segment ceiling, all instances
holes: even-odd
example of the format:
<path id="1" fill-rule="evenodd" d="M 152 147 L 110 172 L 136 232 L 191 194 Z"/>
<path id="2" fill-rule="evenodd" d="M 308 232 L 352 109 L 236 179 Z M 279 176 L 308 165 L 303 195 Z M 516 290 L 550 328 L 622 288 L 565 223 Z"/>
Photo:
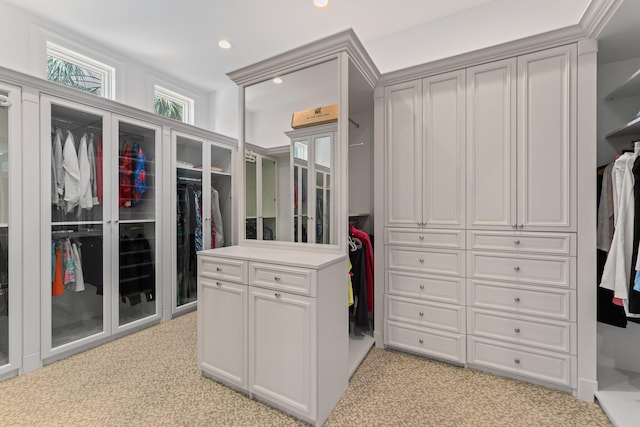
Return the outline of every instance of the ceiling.
<path id="1" fill-rule="evenodd" d="M 268 2 L 253 0 L 111 0 L 97 4 L 83 0 L 0 0 L 41 18 L 55 30 L 89 39 L 165 73 L 204 91 L 214 91 L 232 85 L 226 73 L 324 37 L 352 28 L 360 39 L 382 73 L 482 48 L 578 23 L 590 0 L 331 0 L 327 8 L 317 9 L 310 0 L 272 0 Z M 230 39 L 232 49 L 222 50 L 216 43 L 222 38 Z"/>

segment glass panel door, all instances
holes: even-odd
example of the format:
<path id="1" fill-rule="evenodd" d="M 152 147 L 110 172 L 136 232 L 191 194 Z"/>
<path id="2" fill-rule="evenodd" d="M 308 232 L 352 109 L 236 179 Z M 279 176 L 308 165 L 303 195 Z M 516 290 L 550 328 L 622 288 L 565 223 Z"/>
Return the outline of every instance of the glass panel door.
<path id="1" fill-rule="evenodd" d="M 232 173 L 231 169 L 232 161 L 232 154 L 230 148 L 223 147 L 212 144 L 210 148 L 211 165 L 210 190 L 210 214 L 206 224 L 210 225 L 205 234 L 212 239 L 205 239 L 205 249 L 216 248 L 232 245 L 231 235 L 232 227 L 231 223 L 232 209 L 231 197 L 232 195 Z"/>
<path id="2" fill-rule="evenodd" d="M 276 197 L 277 185 L 277 164 L 275 160 L 263 157 L 262 160 L 262 210 L 261 214 L 262 226 L 262 236 L 263 240 L 276 240 L 277 210 L 277 201 Z"/>
<path id="3" fill-rule="evenodd" d="M 204 249 L 203 224 L 201 211 L 203 183 L 203 142 L 178 135 L 175 140 L 176 160 L 176 244 L 175 248 L 176 260 L 176 306 L 179 307 L 197 300 L 197 274 L 196 251 Z"/>
<path id="4" fill-rule="evenodd" d="M 4 96 L 0 100 L 0 366 L 7 365 L 10 361 L 10 355 L 9 351 L 10 345 L 9 292 L 9 148 L 10 150 L 9 141 L 10 136 L 9 131 L 10 122 L 9 114 L 11 102 L 8 97 L 9 93 L 0 89 L 0 95 Z M 19 110 L 20 106 L 15 106 Z"/>
<path id="5" fill-rule="evenodd" d="M 330 136 L 314 137 L 314 158 L 316 179 L 315 180 L 315 219 L 314 223 L 316 238 L 316 243 L 330 244 L 330 214 L 331 196 L 330 179 L 333 154 L 332 145 Z"/>
<path id="6" fill-rule="evenodd" d="M 44 158 L 50 157 L 51 171 L 50 213 L 51 217 L 50 263 L 51 331 L 50 348 L 55 348 L 103 332 L 105 311 L 103 274 L 104 270 L 104 237 L 103 224 L 104 214 L 103 183 L 103 130 L 105 117 L 94 111 L 85 110 L 80 106 L 59 105 L 52 102 L 50 112 L 51 130 L 47 153 Z"/>
<path id="7" fill-rule="evenodd" d="M 294 229 L 294 242 L 308 242 L 308 220 L 309 216 L 308 203 L 308 149 L 309 144 L 308 140 L 293 141 L 293 203 L 294 221 L 293 225 Z"/>
<path id="8" fill-rule="evenodd" d="M 158 182 L 157 173 L 157 150 L 156 145 L 161 129 L 133 121 L 118 119 L 117 124 L 118 156 L 117 192 L 118 214 L 115 221 L 118 225 L 118 275 L 117 314 L 119 327 L 157 314 L 156 281 L 156 191 Z"/>
<path id="9" fill-rule="evenodd" d="M 253 159 L 245 159 L 245 184 L 246 188 L 245 195 L 245 213 L 246 229 L 245 233 L 246 239 L 258 239 L 257 208 L 257 161 L 255 156 Z"/>

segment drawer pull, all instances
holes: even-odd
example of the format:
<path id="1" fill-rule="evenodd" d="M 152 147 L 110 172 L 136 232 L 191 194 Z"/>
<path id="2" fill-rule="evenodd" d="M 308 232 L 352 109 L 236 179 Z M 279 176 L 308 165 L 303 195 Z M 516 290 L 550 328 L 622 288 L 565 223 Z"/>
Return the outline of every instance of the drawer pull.
<path id="1" fill-rule="evenodd" d="M 514 361 L 516 364 L 520 364 L 520 360 L 519 358 L 515 358 Z"/>
<path id="2" fill-rule="evenodd" d="M 423 317 L 424 316 L 424 312 L 420 311 L 419 314 L 419 316 Z"/>
<path id="3" fill-rule="evenodd" d="M 423 339 L 419 339 L 419 343 L 422 344 L 424 343 Z"/>
<path id="4" fill-rule="evenodd" d="M 425 285 L 422 284 L 419 286 L 421 290 L 424 290 L 425 289 Z"/>
<path id="5" fill-rule="evenodd" d="M 216 284 L 217 286 L 221 286 L 223 284 L 221 282 L 217 281 Z"/>
<path id="6" fill-rule="evenodd" d="M 420 235 L 419 238 L 419 240 L 423 241 L 424 240 L 424 236 Z"/>
<path id="7" fill-rule="evenodd" d="M 216 267 L 216 271 L 219 272 L 223 271 L 222 270 L 220 267 Z"/>
<path id="8" fill-rule="evenodd" d="M 515 266 L 514 269 L 516 272 L 520 271 L 520 267 L 519 266 Z"/>
<path id="9" fill-rule="evenodd" d="M 275 292 L 274 294 L 276 298 L 278 298 L 282 295 L 278 292 Z"/>
<path id="10" fill-rule="evenodd" d="M 520 241 L 521 240 L 518 239 L 514 240 L 514 244 L 517 245 L 521 244 L 520 243 Z"/>
<path id="11" fill-rule="evenodd" d="M 281 279 L 281 277 L 279 276 L 275 276 L 274 279 L 276 281 L 280 281 Z"/>
<path id="12" fill-rule="evenodd" d="M 514 300 L 517 304 L 518 303 L 520 302 L 520 298 L 519 297 L 515 297 Z"/>
<path id="13" fill-rule="evenodd" d="M 420 263 L 424 263 L 424 258 L 420 258 L 419 261 Z"/>
<path id="14" fill-rule="evenodd" d="M 514 330 L 515 333 L 520 333 L 520 328 L 517 328 L 517 326 Z"/>

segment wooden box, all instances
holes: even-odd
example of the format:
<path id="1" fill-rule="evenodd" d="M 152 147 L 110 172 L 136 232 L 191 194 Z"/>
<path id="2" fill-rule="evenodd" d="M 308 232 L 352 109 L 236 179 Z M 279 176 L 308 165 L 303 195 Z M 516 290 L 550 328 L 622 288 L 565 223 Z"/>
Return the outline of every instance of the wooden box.
<path id="1" fill-rule="evenodd" d="M 312 109 L 305 110 L 293 113 L 291 126 L 293 129 L 297 129 L 317 125 L 334 122 L 338 120 L 338 104 L 333 104 Z"/>

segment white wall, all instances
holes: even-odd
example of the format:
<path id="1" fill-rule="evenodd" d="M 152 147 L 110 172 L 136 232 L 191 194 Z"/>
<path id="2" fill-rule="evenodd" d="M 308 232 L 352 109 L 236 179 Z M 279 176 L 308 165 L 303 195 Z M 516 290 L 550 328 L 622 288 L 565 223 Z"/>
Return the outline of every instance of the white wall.
<path id="1" fill-rule="evenodd" d="M 598 165 L 603 165 L 613 160 L 623 147 L 629 146 L 630 139 L 625 139 L 614 141 L 608 141 L 604 138 L 605 134 L 622 126 L 633 119 L 640 108 L 640 97 L 636 96 L 607 101 L 606 96 L 640 68 L 640 58 L 631 59 L 598 66 L 598 151 L 597 155 Z M 620 328 L 601 323 L 597 324 L 598 346 L 598 365 L 626 370 L 640 373 L 640 325 L 628 321 L 627 328 Z"/>
<path id="2" fill-rule="evenodd" d="M 0 27 L 0 66 L 42 78 L 46 78 L 46 41 L 48 40 L 116 68 L 116 101 L 148 111 L 153 111 L 153 85 L 157 84 L 195 99 L 195 125 L 210 130 L 217 130 L 211 125 L 216 123 L 210 119 L 211 99 L 215 98 L 215 94 L 181 81 L 178 77 L 166 75 L 162 70 L 162 64 L 152 68 L 111 50 L 85 37 L 74 33 L 72 29 L 55 26 L 40 18 L 27 14 L 12 6 L 0 1 L 0 16 L 2 20 Z"/>
<path id="3" fill-rule="evenodd" d="M 227 88 L 223 89 L 210 94 L 210 110 L 208 128 L 214 131 L 238 139 L 239 133 L 238 88 L 234 85 Z"/>
<path id="4" fill-rule="evenodd" d="M 349 127 L 349 147 L 348 151 L 349 159 L 349 205 L 348 210 L 350 214 L 359 214 L 368 213 L 369 217 L 364 217 L 359 220 L 359 228 L 371 234 L 373 233 L 373 182 L 374 176 L 373 163 L 373 110 L 364 112 L 350 114 L 350 118 L 359 124 L 359 128 L 351 123 Z"/>

